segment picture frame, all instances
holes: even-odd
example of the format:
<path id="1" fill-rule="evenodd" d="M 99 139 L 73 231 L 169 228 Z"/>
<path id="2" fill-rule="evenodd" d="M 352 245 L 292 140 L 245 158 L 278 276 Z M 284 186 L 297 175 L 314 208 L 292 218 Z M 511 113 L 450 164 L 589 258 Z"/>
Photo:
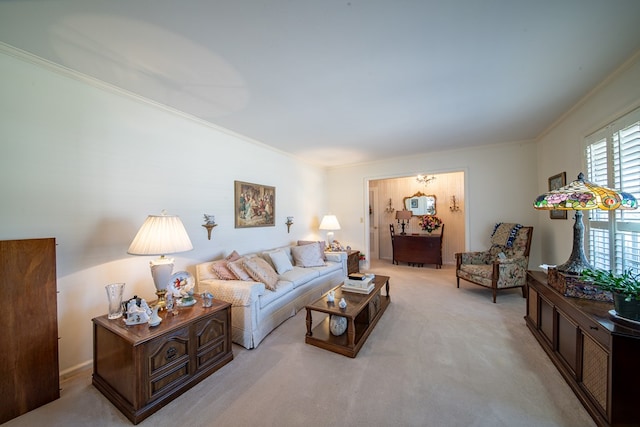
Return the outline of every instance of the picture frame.
<path id="1" fill-rule="evenodd" d="M 548 183 L 549 191 L 557 189 L 566 185 L 566 172 L 562 172 L 552 176 L 548 178 Z M 549 210 L 550 219 L 568 219 L 568 214 L 566 210 Z"/>
<path id="2" fill-rule="evenodd" d="M 239 181 L 234 181 L 234 220 L 235 228 L 266 227 L 275 226 L 275 221 L 276 191 L 275 187 L 271 186 Z"/>

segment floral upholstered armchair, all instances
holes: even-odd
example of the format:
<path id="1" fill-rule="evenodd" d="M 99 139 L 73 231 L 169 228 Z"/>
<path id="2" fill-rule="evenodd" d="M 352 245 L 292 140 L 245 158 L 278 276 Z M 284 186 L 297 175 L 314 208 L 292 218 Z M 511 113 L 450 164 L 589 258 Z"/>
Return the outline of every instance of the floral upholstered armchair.
<path id="1" fill-rule="evenodd" d="M 521 287 L 523 296 L 525 297 L 526 278 L 533 227 L 526 227 L 518 224 L 498 223 L 494 228 L 491 238 L 492 247 L 486 251 L 456 253 L 456 271 L 457 287 L 460 288 L 460 279 L 492 289 L 493 300 L 495 304 L 498 289 Z"/>

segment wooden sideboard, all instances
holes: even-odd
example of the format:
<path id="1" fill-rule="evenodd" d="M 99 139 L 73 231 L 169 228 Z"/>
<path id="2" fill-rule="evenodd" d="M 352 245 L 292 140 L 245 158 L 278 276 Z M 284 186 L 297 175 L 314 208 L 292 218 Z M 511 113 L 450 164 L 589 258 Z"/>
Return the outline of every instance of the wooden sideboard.
<path id="1" fill-rule="evenodd" d="M 409 235 L 393 234 L 391 239 L 392 243 L 393 263 L 406 262 L 410 265 L 422 266 L 425 264 L 433 264 L 438 268 L 442 268 L 442 245 L 444 230 L 444 224 L 440 229 L 440 234 L 413 234 Z"/>
<path id="2" fill-rule="evenodd" d="M 636 367 L 640 356 L 640 328 L 629 327 L 612 319 L 608 312 L 614 307 L 609 303 L 583 299 L 565 297 L 547 284 L 547 275 L 541 272 L 528 272 L 528 282 L 526 324 L 598 426 L 640 426 L 640 411 L 638 407 L 638 385 L 640 381 L 640 370 Z"/>
<path id="3" fill-rule="evenodd" d="M 231 339 L 231 304 L 215 299 L 212 307 L 204 308 L 198 296 L 198 303 L 192 307 L 180 308 L 177 316 L 162 312 L 163 321 L 158 327 L 151 327 L 147 324 L 126 326 L 122 318 L 110 320 L 104 315 L 93 319 L 94 341 L 94 362 L 93 385 L 99 390 L 135 425 L 229 362 L 233 359 Z"/>

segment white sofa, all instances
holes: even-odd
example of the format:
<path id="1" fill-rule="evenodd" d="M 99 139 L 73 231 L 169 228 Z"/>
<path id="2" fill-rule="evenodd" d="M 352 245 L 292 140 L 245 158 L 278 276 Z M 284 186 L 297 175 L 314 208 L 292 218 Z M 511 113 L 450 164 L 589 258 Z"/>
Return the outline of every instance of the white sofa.
<path id="1" fill-rule="evenodd" d="M 321 295 L 344 281 L 347 274 L 347 254 L 343 252 L 325 252 L 324 266 L 302 267 L 296 265 L 291 250 L 294 245 L 246 255 L 245 258 L 260 257 L 266 261 L 276 270 L 278 266 L 273 263 L 269 253 L 282 250 L 288 257 L 293 269 L 277 275 L 277 282 L 274 290 L 267 289 L 264 283 L 244 280 L 221 280 L 212 269 L 213 261 L 196 265 L 196 274 L 197 292 L 211 292 L 215 298 L 231 302 L 232 341 L 248 349 L 255 348 L 269 333 L 286 320 L 294 315 L 306 305 L 321 297 Z M 300 331 L 304 331 L 303 324 Z"/>

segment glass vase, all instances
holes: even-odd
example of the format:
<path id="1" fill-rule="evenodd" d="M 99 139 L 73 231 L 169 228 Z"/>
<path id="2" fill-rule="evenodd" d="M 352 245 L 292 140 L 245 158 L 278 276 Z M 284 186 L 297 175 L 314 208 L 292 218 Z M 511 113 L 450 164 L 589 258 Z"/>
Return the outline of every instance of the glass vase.
<path id="1" fill-rule="evenodd" d="M 113 283 L 105 286 L 107 294 L 108 300 L 108 319 L 116 319 L 122 317 L 122 300 L 125 283 Z"/>

